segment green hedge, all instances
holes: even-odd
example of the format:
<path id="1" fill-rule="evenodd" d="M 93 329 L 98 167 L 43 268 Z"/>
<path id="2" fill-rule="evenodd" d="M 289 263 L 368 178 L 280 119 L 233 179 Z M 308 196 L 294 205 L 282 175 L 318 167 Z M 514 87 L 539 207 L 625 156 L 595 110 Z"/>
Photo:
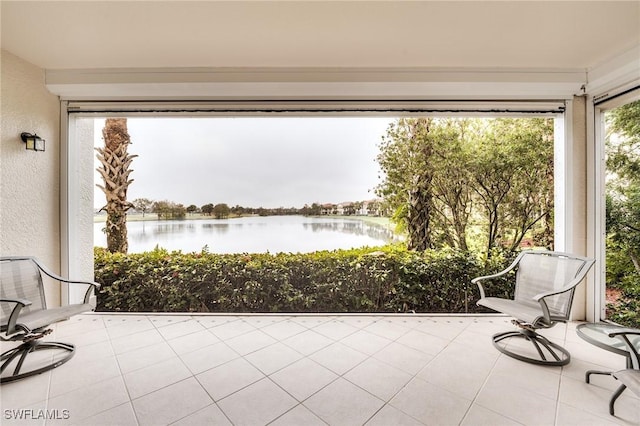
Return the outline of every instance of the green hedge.
<path id="1" fill-rule="evenodd" d="M 314 252 L 307 254 L 225 254 L 169 252 L 161 249 L 139 254 L 112 254 L 101 248 L 95 248 L 95 280 L 102 285 L 98 298 L 98 311 L 147 312 L 363 312 L 465 312 L 465 292 L 469 312 L 478 312 L 475 302 L 479 296 L 477 288 L 469 282 L 474 277 L 501 270 L 505 264 L 504 260 L 494 260 L 492 265 L 484 266 L 470 254 L 450 250 L 430 251 L 420 254 L 395 246 L 379 248 Z M 509 295 L 513 292 L 505 282 L 493 283 L 492 295 Z"/>
<path id="2" fill-rule="evenodd" d="M 636 328 L 640 328 L 640 287 L 634 288 L 631 287 L 623 289 L 620 299 L 615 303 L 609 303 L 607 306 L 607 319 L 624 326 Z"/>

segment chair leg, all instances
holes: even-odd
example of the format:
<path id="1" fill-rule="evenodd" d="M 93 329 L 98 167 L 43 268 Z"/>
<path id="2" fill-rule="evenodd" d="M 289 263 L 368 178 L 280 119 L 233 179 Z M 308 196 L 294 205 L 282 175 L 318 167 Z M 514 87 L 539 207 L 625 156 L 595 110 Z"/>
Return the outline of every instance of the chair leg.
<path id="1" fill-rule="evenodd" d="M 589 370 L 585 373 L 585 381 L 588 385 L 590 382 L 590 377 L 592 374 L 601 375 L 609 375 L 609 377 L 612 373 L 613 372 L 609 371 Z"/>
<path id="2" fill-rule="evenodd" d="M 614 405 L 617 399 L 619 398 L 626 388 L 626 387 L 623 383 L 616 391 L 612 396 L 609 403 L 609 411 L 610 415 L 614 416 Z"/>
<path id="3" fill-rule="evenodd" d="M 0 378 L 0 384 L 8 383 L 42 373 L 57 367 L 69 361 L 75 355 L 75 346 L 71 344 L 56 342 L 40 342 L 36 340 L 23 343 L 17 347 L 4 352 L 0 357 L 2 364 L 0 368 L 0 375 L 17 359 L 12 375 Z M 54 350 L 59 349 L 69 352 L 64 357 L 44 366 L 30 370 L 25 372 L 21 372 L 25 361 L 28 355 L 36 351 L 47 350 Z"/>
<path id="4" fill-rule="evenodd" d="M 493 344 L 498 350 L 506 355 L 524 362 L 548 366 L 562 366 L 570 363 L 570 353 L 562 347 L 550 341 L 543 336 L 531 330 L 522 328 L 518 330 L 499 333 L 493 336 Z M 498 343 L 508 338 L 516 338 L 523 339 L 532 344 L 538 354 L 538 358 L 521 354 L 509 349 L 505 346 Z"/>

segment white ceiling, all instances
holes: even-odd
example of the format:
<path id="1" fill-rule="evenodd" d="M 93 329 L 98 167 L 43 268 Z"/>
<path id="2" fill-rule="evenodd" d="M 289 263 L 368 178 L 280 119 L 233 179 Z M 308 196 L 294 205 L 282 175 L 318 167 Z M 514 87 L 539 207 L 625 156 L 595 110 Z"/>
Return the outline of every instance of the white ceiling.
<path id="1" fill-rule="evenodd" d="M 331 2 L 325 1 L 270 2 L 228 1 L 1 1 L 1 47 L 45 69 L 232 67 L 239 68 L 273 67 L 404 68 L 508 69 L 587 70 L 622 52 L 640 44 L 640 1 L 552 1 L 448 2 L 354 1 Z"/>

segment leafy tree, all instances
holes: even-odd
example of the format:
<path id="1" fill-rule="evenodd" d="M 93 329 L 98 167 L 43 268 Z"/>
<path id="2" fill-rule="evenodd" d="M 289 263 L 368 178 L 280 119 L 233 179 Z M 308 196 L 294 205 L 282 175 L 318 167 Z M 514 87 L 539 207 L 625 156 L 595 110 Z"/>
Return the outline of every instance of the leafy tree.
<path id="1" fill-rule="evenodd" d="M 607 179 L 606 216 L 607 233 L 606 254 L 607 267 L 606 274 L 607 288 L 613 290 L 614 297 L 607 306 L 607 318 L 631 327 L 640 327 L 640 252 L 640 100 L 609 111 L 606 115 L 608 133 L 606 140 L 607 165 L 608 173 Z"/>
<path id="2" fill-rule="evenodd" d="M 553 122 L 549 119 L 493 119 L 420 118 L 416 119 L 401 119 L 390 126 L 380 146 L 378 161 L 384 173 L 384 180 L 375 190 L 394 211 L 393 217 L 408 229 L 408 247 L 419 251 L 428 248 L 453 247 L 467 251 L 469 247 L 469 228 L 472 218 L 485 229 L 484 244 L 486 253 L 499 246 L 511 250 L 516 249 L 526 234 L 536 227 L 551 227 L 553 204 Z"/>
<path id="3" fill-rule="evenodd" d="M 348 202 L 350 203 L 344 203 L 342 207 L 343 207 L 343 214 L 348 216 L 353 215 L 354 215 L 356 211 L 354 203 Z"/>
<path id="4" fill-rule="evenodd" d="M 444 128 L 440 133 L 435 160 L 433 165 L 434 173 L 433 181 L 435 203 L 434 220 L 436 239 L 439 247 L 443 245 L 459 248 L 464 251 L 468 251 L 467 230 L 472 210 L 472 191 L 469 183 L 472 179 L 470 172 L 472 157 L 469 138 L 474 134 L 476 124 L 472 121 L 467 119 L 449 119 L 442 122 Z"/>
<path id="5" fill-rule="evenodd" d="M 361 201 L 357 201 L 352 203 L 354 214 L 361 214 L 361 212 L 363 208 L 364 203 Z"/>
<path id="6" fill-rule="evenodd" d="M 607 114 L 608 132 L 606 143 L 607 159 L 607 168 L 610 174 L 607 184 L 607 231 L 609 240 L 608 249 L 619 252 L 628 258 L 629 264 L 626 275 L 633 276 L 632 280 L 638 281 L 637 275 L 640 271 L 640 100 L 612 110 Z"/>
<path id="7" fill-rule="evenodd" d="M 217 219 L 219 219 L 228 218 L 228 217 L 230 213 L 230 209 L 228 205 L 224 203 L 220 203 L 215 205 L 212 212 L 216 218 Z"/>
<path id="8" fill-rule="evenodd" d="M 153 212 L 157 214 L 159 219 L 165 219 L 169 220 L 176 219 L 184 219 L 186 215 L 186 208 L 182 204 L 178 204 L 170 201 L 159 201 L 154 203 L 153 208 Z"/>
<path id="9" fill-rule="evenodd" d="M 188 213 L 192 214 L 198 211 L 198 207 L 197 206 L 192 204 L 187 207 L 186 210 Z"/>
<path id="10" fill-rule="evenodd" d="M 635 181 L 640 180 L 640 100 L 632 103 L 621 106 L 607 113 L 608 134 L 606 142 L 607 158 L 607 166 L 608 170 L 616 174 L 620 178 Z"/>
<path id="11" fill-rule="evenodd" d="M 111 252 L 127 253 L 128 249 L 126 218 L 126 213 L 133 205 L 127 201 L 127 189 L 134 179 L 129 179 L 129 175 L 133 170 L 129 168 L 136 155 L 130 155 L 127 150 L 130 143 L 130 137 L 127 130 L 127 118 L 107 118 L 102 132 L 104 141 L 104 147 L 95 149 L 101 165 L 97 170 L 102 177 L 104 185 L 97 185 L 105 194 L 107 204 L 100 210 L 106 210 L 107 214 L 106 224 L 107 244 L 107 249 Z"/>
<path id="12" fill-rule="evenodd" d="M 415 119 L 401 119 L 391 124 L 380 146 L 380 153 L 377 158 L 385 175 L 384 181 L 376 188 L 376 192 L 392 210 L 394 219 L 404 225 L 408 232 L 408 245 L 410 249 L 421 250 L 445 244 L 466 249 L 465 229 L 469 213 L 470 191 L 466 182 L 468 178 L 465 165 L 466 161 L 462 141 L 465 127 L 469 122 L 452 119 L 419 118 Z"/>
<path id="13" fill-rule="evenodd" d="M 201 209 L 202 213 L 206 214 L 207 215 L 211 215 L 213 211 L 214 207 L 214 205 L 210 203 L 202 206 Z"/>
<path id="14" fill-rule="evenodd" d="M 494 247 L 500 246 L 512 251 L 516 249 L 528 231 L 534 227 L 540 220 L 551 214 L 553 207 L 553 122 L 549 119 L 523 119 L 503 118 L 488 121 L 486 127 L 478 134 L 472 164 L 474 181 L 473 188 L 484 211 L 487 223 L 486 252 L 491 253 Z"/>
<path id="15" fill-rule="evenodd" d="M 401 119 L 389 126 L 380 146 L 380 152 L 377 159 L 386 176 L 385 180 L 376 190 L 392 207 L 394 211 L 394 218 L 405 224 L 408 235 L 408 249 L 423 251 L 431 247 L 431 231 L 430 226 L 432 197 L 431 190 L 431 174 L 430 160 L 432 149 L 432 143 L 428 137 L 429 127 L 433 120 L 425 118 L 419 119 Z"/>
<path id="16" fill-rule="evenodd" d="M 248 211 L 247 208 L 237 205 L 231 208 L 231 213 L 238 215 L 242 215 L 249 212 Z"/>
<path id="17" fill-rule="evenodd" d="M 134 209 L 137 211 L 142 212 L 144 218 L 146 212 L 150 211 L 152 207 L 154 202 L 152 200 L 145 198 L 138 198 L 134 200 L 133 200 L 132 204 Z"/>
<path id="18" fill-rule="evenodd" d="M 300 209 L 298 213 L 304 215 L 315 215 L 317 216 L 322 214 L 322 206 L 317 203 L 312 203 L 312 205 L 310 206 L 306 204 L 305 205 L 302 209 Z"/>

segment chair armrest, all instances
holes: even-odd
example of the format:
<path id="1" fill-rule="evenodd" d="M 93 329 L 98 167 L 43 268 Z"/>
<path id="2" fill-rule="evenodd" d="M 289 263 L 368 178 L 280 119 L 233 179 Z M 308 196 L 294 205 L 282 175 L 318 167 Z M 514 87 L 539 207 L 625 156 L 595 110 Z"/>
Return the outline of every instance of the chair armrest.
<path id="1" fill-rule="evenodd" d="M 631 367 L 634 369 L 640 369 L 640 346 L 636 347 L 628 337 L 630 335 L 640 335 L 640 329 L 628 328 L 614 328 L 612 327 L 607 334 L 610 337 L 615 337 L 623 341 L 627 347 L 630 355 L 629 359 L 631 363 Z M 629 368 L 629 365 L 626 366 Z"/>
<path id="2" fill-rule="evenodd" d="M 8 320 L 6 326 L 7 327 L 5 332 L 7 336 L 15 333 L 16 331 L 15 329 L 18 317 L 23 307 L 29 306 L 33 303 L 31 301 L 24 299 L 19 299 L 1 298 L 0 302 L 10 303 L 14 303 L 16 306 L 13 308 Z"/>
<path id="3" fill-rule="evenodd" d="M 540 293 L 533 297 L 534 300 L 539 302 L 544 298 L 552 296 L 561 294 L 571 290 L 577 286 L 584 278 L 590 269 L 594 262 L 595 261 L 589 261 L 585 265 L 575 278 L 567 285 L 557 290 L 548 292 Z"/>
<path id="4" fill-rule="evenodd" d="M 516 267 L 524 253 L 525 252 L 521 252 L 516 258 L 506 269 L 497 273 L 490 275 L 485 276 L 477 277 L 471 280 L 471 282 L 477 285 L 479 289 L 481 298 L 485 298 L 485 292 L 483 287 L 481 281 L 493 279 L 498 278 L 508 273 Z"/>
<path id="5" fill-rule="evenodd" d="M 549 310 L 548 306 L 545 300 L 546 298 L 564 293 L 572 290 L 579 282 L 574 284 L 573 285 L 573 281 L 570 285 L 568 285 L 559 290 L 550 292 L 541 293 L 533 297 L 533 300 L 537 301 L 541 306 L 542 311 L 546 322 L 549 324 L 551 323 L 551 314 Z"/>
<path id="6" fill-rule="evenodd" d="M 538 294 L 533 297 L 533 300 L 539 302 L 545 298 L 561 294 L 571 290 L 580 282 L 574 284 L 572 280 L 572 283 L 558 290 L 554 291 L 546 292 Z"/>
<path id="7" fill-rule="evenodd" d="M 89 304 L 91 296 L 92 290 L 96 290 L 100 288 L 100 284 L 92 282 L 73 282 L 71 283 L 88 284 L 89 286 L 86 292 L 85 291 L 84 302 L 85 304 Z"/>
<path id="8" fill-rule="evenodd" d="M 540 293 L 533 297 L 533 300 L 539 302 L 542 308 L 543 313 L 545 320 L 551 322 L 551 315 L 548 307 L 545 301 L 545 297 L 546 298 L 564 293 L 573 290 L 576 286 L 580 284 L 587 274 L 595 262 L 594 260 L 588 259 L 582 268 L 571 282 L 565 286 L 557 290 L 548 292 Z M 568 319 L 568 312 L 567 317 Z"/>
<path id="9" fill-rule="evenodd" d="M 33 259 L 34 261 L 41 270 L 48 276 L 58 281 L 73 284 L 83 284 L 90 285 L 96 288 L 100 288 L 100 284 L 92 281 L 85 281 L 73 280 L 62 277 L 56 274 L 49 270 L 43 265 L 41 265 L 34 257 Z"/>
<path id="10" fill-rule="evenodd" d="M 23 307 L 28 306 L 32 304 L 32 302 L 26 299 L 16 299 L 4 298 L 0 298 L 0 302 L 15 303 L 23 306 L 20 307 Z"/>
<path id="11" fill-rule="evenodd" d="M 87 281 L 71 280 L 60 276 L 47 269 L 44 265 L 40 264 L 35 258 L 31 258 L 41 271 L 51 278 L 60 282 L 71 284 L 79 284 L 88 285 L 89 287 L 85 293 L 84 299 L 84 303 L 89 303 L 91 295 L 91 290 L 100 288 L 100 284 L 92 281 Z"/>
<path id="12" fill-rule="evenodd" d="M 614 328 L 616 329 L 611 329 L 611 330 L 608 334 L 609 337 L 615 337 L 621 335 L 640 335 L 640 329 L 628 328 Z"/>

